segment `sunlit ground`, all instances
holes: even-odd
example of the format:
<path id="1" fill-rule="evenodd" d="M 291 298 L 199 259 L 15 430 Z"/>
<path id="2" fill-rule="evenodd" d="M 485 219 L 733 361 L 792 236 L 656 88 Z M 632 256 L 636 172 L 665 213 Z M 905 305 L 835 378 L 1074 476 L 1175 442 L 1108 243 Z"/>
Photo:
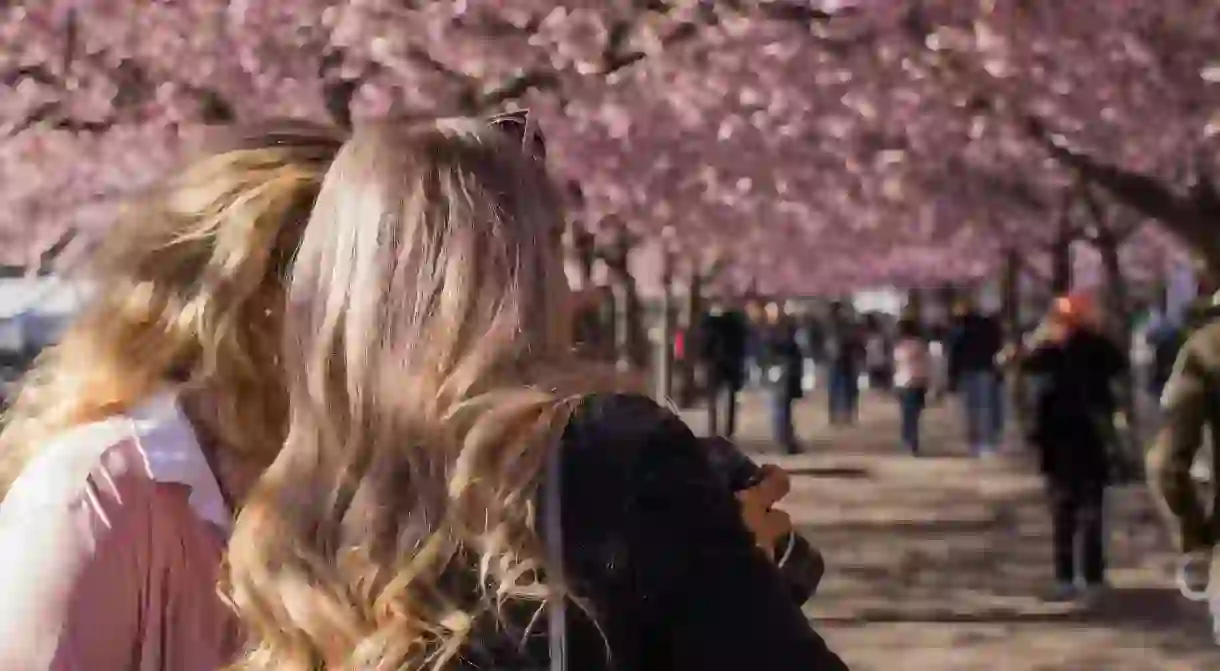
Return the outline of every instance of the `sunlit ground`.
<path id="1" fill-rule="evenodd" d="M 1205 606 L 1184 601 L 1173 586 L 1170 542 L 1142 487 L 1114 488 L 1108 500 L 1112 592 L 1090 609 L 1045 603 L 1039 598 L 1051 583 L 1049 516 L 1038 479 L 1025 456 L 1014 445 L 1008 456 L 985 462 L 966 457 L 952 404 L 929 411 L 925 435 L 927 456 L 912 459 L 897 446 L 897 409 L 887 398 L 866 396 L 859 428 L 834 430 L 825 426 L 825 400 L 819 395 L 799 403 L 798 433 L 807 441 L 809 455 L 767 457 L 792 470 L 795 489 L 786 504 L 796 522 L 828 557 L 828 575 L 808 611 L 817 628 L 857 671 L 901 669 L 939 671 L 968 670 L 1107 671 L 1220 668 L 1220 649 L 1211 645 Z M 763 397 L 749 395 L 742 418 L 741 442 L 758 451 L 775 452 L 767 440 L 768 426 Z M 696 431 L 704 427 L 704 413 L 695 411 L 686 414 Z"/>

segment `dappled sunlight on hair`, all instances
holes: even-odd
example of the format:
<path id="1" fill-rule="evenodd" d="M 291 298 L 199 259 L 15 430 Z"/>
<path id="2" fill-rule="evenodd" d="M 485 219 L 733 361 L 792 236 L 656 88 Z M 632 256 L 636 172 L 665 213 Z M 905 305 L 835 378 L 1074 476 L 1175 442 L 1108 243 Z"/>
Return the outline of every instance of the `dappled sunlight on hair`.
<path id="1" fill-rule="evenodd" d="M 289 121 L 231 138 L 225 150 L 194 161 L 141 202 L 133 204 L 99 250 L 90 269 L 91 303 L 56 345 L 45 350 L 23 382 L 0 435 L 0 493 L 6 490 L 38 447 L 67 428 L 128 411 L 164 387 L 207 387 L 215 393 L 222 445 L 254 463 L 269 464 L 282 441 L 286 402 L 278 362 L 278 322 L 282 315 L 284 274 L 324 173 L 341 140 L 327 128 Z"/>
<path id="2" fill-rule="evenodd" d="M 239 516 L 229 553 L 228 592 L 251 637 L 249 654 L 237 669 L 311 670 L 317 668 L 443 669 L 460 651 L 481 618 L 496 617 L 505 600 L 543 602 L 563 586 L 539 584 L 537 571 L 545 565 L 535 526 L 535 498 L 548 447 L 556 444 L 577 401 L 590 392 L 620 390 L 626 383 L 612 371 L 590 368 L 574 360 L 560 242 L 563 219 L 558 195 L 541 164 L 481 121 L 453 119 L 412 125 L 374 125 L 356 131 L 329 171 L 294 267 L 285 324 L 285 357 L 290 393 L 290 429 L 286 444 Z"/>

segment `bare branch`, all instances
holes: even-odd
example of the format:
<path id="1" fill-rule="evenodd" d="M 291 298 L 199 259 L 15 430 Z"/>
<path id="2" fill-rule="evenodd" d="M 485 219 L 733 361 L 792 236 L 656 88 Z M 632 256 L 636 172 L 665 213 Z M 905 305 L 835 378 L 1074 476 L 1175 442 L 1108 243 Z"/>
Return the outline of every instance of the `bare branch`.
<path id="1" fill-rule="evenodd" d="M 1031 115 L 1027 118 L 1026 126 L 1029 136 L 1045 148 L 1053 158 L 1075 171 L 1083 178 L 1104 188 L 1116 198 L 1149 215 L 1169 223 L 1195 218 L 1195 213 L 1186 199 L 1172 191 L 1168 186 L 1152 177 L 1123 169 L 1117 166 L 1103 162 L 1089 155 L 1069 148 L 1057 141 L 1041 119 Z"/>

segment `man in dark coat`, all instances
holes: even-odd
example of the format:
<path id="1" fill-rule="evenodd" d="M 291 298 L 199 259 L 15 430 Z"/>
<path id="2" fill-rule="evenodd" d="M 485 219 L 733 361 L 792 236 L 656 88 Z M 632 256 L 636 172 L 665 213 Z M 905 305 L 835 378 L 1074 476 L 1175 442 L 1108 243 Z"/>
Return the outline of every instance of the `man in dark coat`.
<path id="1" fill-rule="evenodd" d="M 1113 416 L 1118 406 L 1113 390 L 1113 382 L 1128 370 L 1127 357 L 1098 327 L 1090 302 L 1082 297 L 1059 298 L 1046 322 L 1034 336 L 1032 350 L 1022 364 L 1026 371 L 1039 377 L 1035 416 L 1035 427 L 1031 437 L 1040 454 L 1041 467 L 1051 496 L 1056 592 L 1056 596 L 1064 598 L 1076 595 L 1076 541 L 1079 536 L 1083 581 L 1091 591 L 1105 586 L 1105 567 L 1103 525 L 1103 495 L 1110 478 L 1114 434 Z"/>
<path id="2" fill-rule="evenodd" d="M 709 430 L 710 434 L 731 437 L 736 433 L 737 395 L 744 385 L 746 351 L 749 327 L 745 316 L 741 311 L 720 306 L 709 312 L 702 324 L 701 353 L 707 375 Z"/>
<path id="3" fill-rule="evenodd" d="M 994 452 L 998 447 L 1003 425 L 1003 398 L 997 359 L 1003 347 L 1002 328 L 994 317 L 981 314 L 967 301 L 955 306 L 955 316 L 948 341 L 949 386 L 961 395 L 966 423 L 968 445 L 973 453 L 980 456 Z"/>
<path id="4" fill-rule="evenodd" d="M 858 378 L 865 359 L 865 346 L 859 327 L 848 317 L 846 306 L 840 302 L 831 304 L 825 343 L 826 371 L 830 424 L 835 425 L 847 425 L 855 423 L 858 413 L 859 385 Z"/>

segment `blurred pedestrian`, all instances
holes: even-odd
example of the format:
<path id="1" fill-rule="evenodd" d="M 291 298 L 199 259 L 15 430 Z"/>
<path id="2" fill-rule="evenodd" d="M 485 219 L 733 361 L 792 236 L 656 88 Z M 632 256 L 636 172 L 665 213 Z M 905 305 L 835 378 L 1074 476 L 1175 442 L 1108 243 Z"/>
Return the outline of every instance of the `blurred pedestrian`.
<path id="1" fill-rule="evenodd" d="M 835 302 L 831 307 L 825 342 L 829 412 L 829 417 L 831 425 L 850 425 L 855 423 L 858 415 L 859 377 L 865 354 L 863 340 L 858 326 L 848 317 L 843 303 Z"/>
<path id="2" fill-rule="evenodd" d="M 1113 392 L 1114 381 L 1129 369 L 1126 355 L 1100 330 L 1100 322 L 1091 302 L 1085 295 L 1057 298 L 1043 325 L 1034 333 L 1028 354 L 1021 363 L 1025 371 L 1039 376 L 1034 429 L 1031 436 L 1039 451 L 1041 471 L 1045 477 L 1052 508 L 1053 546 L 1056 585 L 1052 596 L 1057 599 L 1074 598 L 1079 592 L 1077 577 L 1082 578 L 1087 594 L 1094 594 L 1105 586 L 1106 565 L 1103 534 L 1104 492 L 1115 466 L 1115 436 L 1113 418 L 1118 405 Z M 1082 575 L 1076 575 L 1078 558 Z"/>
<path id="3" fill-rule="evenodd" d="M 1002 388 L 997 359 L 1003 345 L 1002 329 L 995 318 L 978 312 L 971 301 L 963 300 L 956 305 L 948 345 L 948 356 L 950 387 L 960 395 L 966 427 L 967 442 L 972 453 L 977 456 L 987 456 L 997 450 L 1002 430 Z"/>
<path id="4" fill-rule="evenodd" d="M 894 355 L 895 369 L 894 382 L 901 413 L 901 434 L 904 447 L 914 455 L 920 453 L 920 419 L 926 406 L 931 378 L 931 357 L 929 347 L 917 322 L 905 318 L 898 323 Z"/>
<path id="5" fill-rule="evenodd" d="M 773 439 L 790 454 L 800 453 L 800 447 L 793 424 L 793 402 L 803 396 L 802 380 L 804 359 L 796 338 L 795 324 L 789 315 L 784 314 L 780 304 L 772 303 L 767 306 L 766 325 L 763 335 L 763 349 L 765 377 L 771 402 Z"/>
<path id="6" fill-rule="evenodd" d="M 699 341 L 702 348 L 701 356 L 707 375 L 707 402 L 709 434 L 731 437 L 735 434 L 738 405 L 738 394 L 744 386 L 747 348 L 750 336 L 748 323 L 744 313 L 729 304 L 714 305 L 701 324 L 702 332 Z"/>
<path id="7" fill-rule="evenodd" d="M 1201 600 L 1211 595 L 1214 629 L 1220 641 L 1220 585 L 1210 584 L 1212 575 L 1220 575 L 1220 558 L 1214 551 L 1220 529 L 1220 489 L 1213 480 L 1208 503 L 1203 503 L 1199 486 L 1191 477 L 1192 467 L 1204 445 L 1205 430 L 1211 441 L 1211 474 L 1219 473 L 1220 442 L 1220 292 L 1213 297 L 1210 310 L 1200 308 L 1197 312 L 1196 328 L 1183 346 L 1161 398 L 1163 417 L 1162 427 L 1147 457 L 1147 474 L 1156 499 L 1174 522 L 1176 539 L 1182 554 L 1178 579 L 1183 593 L 1193 599 Z"/>

